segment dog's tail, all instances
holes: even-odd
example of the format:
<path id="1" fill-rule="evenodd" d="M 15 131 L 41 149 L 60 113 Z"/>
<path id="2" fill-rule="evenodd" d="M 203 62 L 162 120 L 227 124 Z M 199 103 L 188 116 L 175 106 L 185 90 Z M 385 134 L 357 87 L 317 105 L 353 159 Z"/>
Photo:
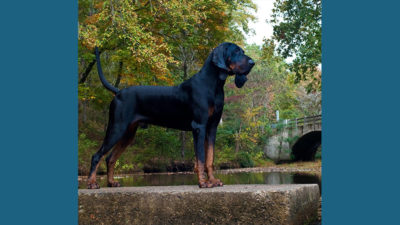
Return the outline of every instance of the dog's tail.
<path id="1" fill-rule="evenodd" d="M 118 91 L 119 93 L 119 89 L 113 86 L 106 80 L 102 71 L 100 60 L 100 56 L 99 54 L 98 47 L 95 47 L 95 51 L 97 64 L 97 68 L 100 79 L 104 87 L 108 90 L 114 93 L 115 95 Z"/>

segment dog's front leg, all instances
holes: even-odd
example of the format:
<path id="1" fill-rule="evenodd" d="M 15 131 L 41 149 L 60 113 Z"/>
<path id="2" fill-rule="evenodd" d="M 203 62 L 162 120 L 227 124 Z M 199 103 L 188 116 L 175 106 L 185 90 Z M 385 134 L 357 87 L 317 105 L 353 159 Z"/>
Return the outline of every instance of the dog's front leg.
<path id="1" fill-rule="evenodd" d="M 192 124 L 192 128 L 195 153 L 196 157 L 196 161 L 197 173 L 199 185 L 200 188 L 208 188 L 213 187 L 213 185 L 207 181 L 204 173 L 205 169 L 205 153 L 204 148 L 206 133 L 206 124 L 194 122 L 193 120 Z"/>
<path id="2" fill-rule="evenodd" d="M 215 144 L 216 134 L 218 123 L 219 122 L 217 122 L 211 123 L 210 127 L 208 127 L 206 136 L 205 147 L 204 145 L 205 151 L 206 163 L 205 168 L 208 178 L 208 183 L 211 183 L 213 187 L 222 186 L 223 186 L 223 184 L 220 180 L 215 178 L 213 174 L 213 167 L 214 155 L 215 149 L 214 151 Z"/>

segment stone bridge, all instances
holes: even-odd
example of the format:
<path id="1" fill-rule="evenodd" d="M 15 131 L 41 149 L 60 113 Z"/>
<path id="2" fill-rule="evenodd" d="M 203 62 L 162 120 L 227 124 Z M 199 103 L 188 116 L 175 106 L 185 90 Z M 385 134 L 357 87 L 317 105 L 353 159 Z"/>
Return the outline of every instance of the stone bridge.
<path id="1" fill-rule="evenodd" d="M 297 160 L 308 161 L 313 160 L 318 149 L 321 144 L 321 115 L 315 116 L 285 120 L 277 124 L 272 124 L 273 134 L 268 140 L 268 142 L 264 148 L 264 151 L 268 157 L 277 162 L 282 161 Z"/>

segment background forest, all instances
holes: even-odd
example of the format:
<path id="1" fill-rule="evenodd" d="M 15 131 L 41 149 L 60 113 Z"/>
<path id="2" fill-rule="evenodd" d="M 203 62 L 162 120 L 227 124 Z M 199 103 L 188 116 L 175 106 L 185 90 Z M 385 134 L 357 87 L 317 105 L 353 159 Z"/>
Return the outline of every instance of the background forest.
<path id="1" fill-rule="evenodd" d="M 276 0 L 271 20 L 266 22 L 274 25 L 274 36 L 270 39 L 265 39 L 262 46 L 246 43 L 245 34 L 253 32 L 249 28 L 249 22 L 255 20 L 254 12 L 258 9 L 252 0 L 129 0 L 79 0 L 79 35 L 78 39 L 79 89 L 79 174 L 88 174 L 91 155 L 98 150 L 104 137 L 108 119 L 108 108 L 113 95 L 102 86 L 97 73 L 93 47 L 99 45 L 103 69 L 108 81 L 120 89 L 133 85 L 176 85 L 192 76 L 200 69 L 209 53 L 219 44 L 227 41 L 235 43 L 242 47 L 248 55 L 255 60 L 256 65 L 248 76 L 248 81 L 243 88 L 237 89 L 233 83 L 233 78 L 228 78 L 225 88 L 225 102 L 224 113 L 217 134 L 215 164 L 217 168 L 227 168 L 261 166 L 272 163 L 265 155 L 263 149 L 271 132 L 270 124 L 276 123 L 275 111 L 280 110 L 280 119 L 290 119 L 321 114 L 321 0 Z M 127 173 L 138 171 L 166 171 L 189 170 L 193 167 L 194 153 L 191 133 L 153 126 L 146 129 L 139 129 L 134 142 L 119 159 L 116 165 L 116 172 Z M 105 171 L 104 162 L 98 170 Z"/>

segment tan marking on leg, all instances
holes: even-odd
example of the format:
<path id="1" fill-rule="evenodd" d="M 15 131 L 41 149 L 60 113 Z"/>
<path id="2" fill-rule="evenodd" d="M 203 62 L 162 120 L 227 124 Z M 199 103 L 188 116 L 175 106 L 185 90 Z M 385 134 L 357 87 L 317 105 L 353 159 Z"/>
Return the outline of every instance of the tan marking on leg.
<path id="1" fill-rule="evenodd" d="M 208 188 L 213 186 L 209 183 L 207 181 L 204 174 L 204 163 L 203 163 L 199 160 L 197 160 L 197 173 L 199 185 L 200 188 Z"/>
<path id="2" fill-rule="evenodd" d="M 88 187 L 92 188 L 92 187 L 95 183 L 97 187 L 99 185 L 97 184 L 96 183 L 96 178 L 97 170 L 100 164 L 100 163 L 104 157 L 103 155 L 98 162 L 95 168 L 95 169 L 88 179 L 87 181 Z"/>
<path id="3" fill-rule="evenodd" d="M 197 163 L 197 158 L 194 164 L 194 172 L 197 173 L 198 172 Z"/>
<path id="4" fill-rule="evenodd" d="M 205 172 L 205 167 L 204 163 L 202 163 L 196 156 L 196 163 L 195 161 L 197 175 L 198 177 L 199 187 L 202 188 L 208 188 L 213 187 L 206 179 L 204 172 Z M 207 142 L 208 141 L 205 141 L 205 145 Z"/>
<path id="5" fill-rule="evenodd" d="M 114 180 L 114 168 L 118 158 L 120 157 L 127 147 L 133 140 L 137 129 L 138 123 L 139 122 L 133 122 L 129 127 L 126 132 L 130 132 L 127 134 L 125 134 L 124 138 L 120 140 L 114 148 L 111 154 L 111 157 L 108 162 L 107 167 L 107 176 L 108 186 L 113 187 L 120 187 L 119 183 Z M 126 136 L 129 135 L 131 136 Z"/>
<path id="6" fill-rule="evenodd" d="M 223 185 L 221 181 L 220 180 L 215 178 L 213 174 L 213 170 L 214 150 L 214 146 L 212 143 L 208 143 L 208 141 L 207 140 L 205 148 L 206 164 L 206 168 L 209 183 L 211 183 L 213 187 L 217 186 L 221 186 Z"/>
<path id="7" fill-rule="evenodd" d="M 114 179 L 114 169 L 117 159 L 119 158 L 126 148 L 123 146 L 119 145 L 115 147 L 111 154 L 112 154 L 111 157 L 108 162 L 107 167 L 107 174 L 108 186 L 112 186 L 116 183 Z"/>
<path id="8" fill-rule="evenodd" d="M 206 149 L 206 169 L 209 180 L 210 179 L 214 178 L 213 173 L 213 168 L 214 150 L 212 144 L 209 144 Z"/>

